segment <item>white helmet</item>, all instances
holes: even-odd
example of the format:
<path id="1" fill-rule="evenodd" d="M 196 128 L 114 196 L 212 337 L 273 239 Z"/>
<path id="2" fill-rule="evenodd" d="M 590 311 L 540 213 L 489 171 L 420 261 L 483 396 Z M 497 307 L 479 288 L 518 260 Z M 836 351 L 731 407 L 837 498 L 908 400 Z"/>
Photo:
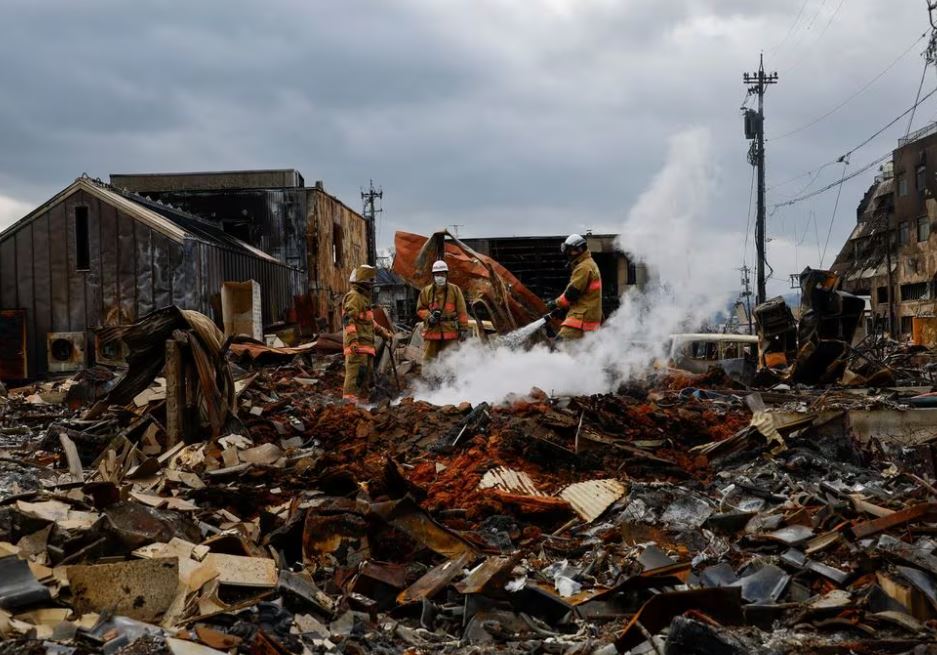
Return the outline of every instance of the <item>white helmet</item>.
<path id="1" fill-rule="evenodd" d="M 580 234 L 570 234 L 560 247 L 561 253 L 565 254 L 569 248 L 585 248 L 587 244 L 585 239 Z"/>
<path id="2" fill-rule="evenodd" d="M 432 273 L 449 273 L 449 268 L 445 261 L 441 260 L 438 260 L 433 263 L 432 268 Z"/>

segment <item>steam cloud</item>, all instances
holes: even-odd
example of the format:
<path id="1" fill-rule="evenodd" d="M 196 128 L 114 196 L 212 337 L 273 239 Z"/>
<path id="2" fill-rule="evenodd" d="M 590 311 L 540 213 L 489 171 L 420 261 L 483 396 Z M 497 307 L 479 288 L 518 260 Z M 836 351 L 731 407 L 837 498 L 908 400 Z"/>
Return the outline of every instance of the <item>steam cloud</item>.
<path id="1" fill-rule="evenodd" d="M 477 342 L 468 342 L 434 362 L 434 371 L 447 381 L 440 389 L 420 384 L 413 396 L 437 404 L 490 401 L 499 402 L 513 394 L 526 394 L 535 386 L 559 396 L 611 392 L 623 382 L 642 376 L 653 359 L 662 355 L 670 333 L 691 330 L 723 306 L 734 271 L 729 262 L 710 260 L 709 252 L 727 252 L 726 247 L 711 248 L 713 239 L 731 239 L 732 235 L 707 234 L 704 239 L 698 223 L 707 213 L 715 187 L 710 131 L 702 128 L 691 128 L 670 138 L 667 161 L 631 209 L 619 232 L 618 245 L 647 265 L 653 279 L 643 294 L 633 290 L 624 293 L 620 309 L 608 319 L 600 330 L 579 343 L 566 344 L 557 352 L 540 345 L 527 351 L 502 346 L 495 349 Z"/>

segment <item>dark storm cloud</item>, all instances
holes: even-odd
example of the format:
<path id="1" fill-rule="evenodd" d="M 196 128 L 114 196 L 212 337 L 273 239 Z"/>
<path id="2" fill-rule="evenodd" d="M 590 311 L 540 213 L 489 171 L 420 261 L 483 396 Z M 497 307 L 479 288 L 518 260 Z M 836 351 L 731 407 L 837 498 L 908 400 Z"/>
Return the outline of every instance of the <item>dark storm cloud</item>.
<path id="1" fill-rule="evenodd" d="M 204 2 L 6 1 L 0 14 L 0 196 L 36 204 L 83 172 L 104 177 L 111 172 L 294 166 L 356 207 L 359 187 L 372 178 L 385 187 L 384 243 L 396 227 L 421 231 L 461 222 L 463 234 L 479 235 L 615 228 L 663 162 L 668 137 L 690 125 L 709 128 L 715 146 L 717 201 L 701 231 L 744 231 L 751 178 L 738 108 L 744 94 L 740 72 L 754 68 L 760 48 L 783 79 L 768 95 L 768 135 L 779 135 L 816 117 L 859 88 L 910 44 L 927 26 L 923 7 L 866 0 L 787 0 L 783 2 L 608 0 L 465 0 Z M 769 186 L 842 154 L 912 103 L 922 64 L 916 49 L 872 88 L 828 120 L 787 139 L 769 142 Z M 819 235 L 828 225 L 833 199 L 828 195 L 775 214 L 769 226 L 782 278 L 795 263 L 783 243 L 806 230 L 813 210 Z M 873 172 L 845 186 L 831 240 L 837 250 L 854 220 L 854 208 Z M 892 148 L 898 127 L 851 158 L 857 166 Z M 741 263 L 742 245 L 717 257 L 733 267 Z M 798 182 L 771 191 L 777 201 L 803 186 Z M 843 173 L 832 166 L 818 178 L 818 185 Z M 917 117 L 920 126 L 936 112 L 931 103 Z M 795 264 L 808 263 L 802 248 Z"/>

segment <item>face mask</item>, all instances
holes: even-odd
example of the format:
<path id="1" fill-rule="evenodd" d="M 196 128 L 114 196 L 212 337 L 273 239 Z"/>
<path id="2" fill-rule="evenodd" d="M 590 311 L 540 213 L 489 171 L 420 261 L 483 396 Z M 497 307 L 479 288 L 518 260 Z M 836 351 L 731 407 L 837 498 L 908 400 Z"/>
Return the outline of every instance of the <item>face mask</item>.
<path id="1" fill-rule="evenodd" d="M 434 280 L 436 285 L 440 287 L 442 287 L 446 285 L 446 280 L 448 279 L 444 276 L 434 276 Z"/>

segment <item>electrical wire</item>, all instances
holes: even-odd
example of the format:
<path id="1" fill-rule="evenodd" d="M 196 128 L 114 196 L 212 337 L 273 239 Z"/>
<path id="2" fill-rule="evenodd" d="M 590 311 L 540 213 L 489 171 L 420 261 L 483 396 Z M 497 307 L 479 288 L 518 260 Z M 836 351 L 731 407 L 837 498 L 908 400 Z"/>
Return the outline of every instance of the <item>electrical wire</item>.
<path id="1" fill-rule="evenodd" d="M 827 250 L 840 199 L 843 185 L 846 175 L 846 171 L 849 164 L 848 160 L 844 160 L 843 174 L 842 174 L 836 199 L 831 217 L 825 242 L 822 254 L 820 258 L 820 269 L 823 269 L 823 264 Z"/>
<path id="2" fill-rule="evenodd" d="M 887 154 L 867 164 L 860 169 L 844 177 L 842 180 L 834 182 L 822 188 L 795 198 L 775 204 L 772 208 L 778 208 L 793 205 L 826 192 L 827 191 L 840 185 L 844 182 L 852 179 L 892 157 L 892 152 L 888 152 Z"/>
<path id="3" fill-rule="evenodd" d="M 891 70 L 894 66 L 917 46 L 920 41 L 927 37 L 927 31 L 920 36 L 906 49 L 895 59 L 879 73 L 855 92 L 840 103 L 827 112 L 811 121 L 797 128 L 770 139 L 770 141 L 777 141 L 791 136 L 807 129 L 819 123 L 835 113 L 864 92 Z"/>
<path id="4" fill-rule="evenodd" d="M 794 20 L 781 42 L 769 50 L 771 52 L 775 52 L 783 46 L 791 36 L 810 0 L 804 0 Z"/>
<path id="5" fill-rule="evenodd" d="M 930 90 L 924 97 L 917 100 L 914 105 L 906 110 L 872 135 L 856 146 L 838 158 L 832 161 L 832 163 L 840 163 L 845 161 L 854 153 L 868 144 L 918 107 L 937 92 L 937 88 Z M 773 205 L 774 208 L 791 205 L 806 199 L 820 194 L 835 187 L 839 183 L 833 183 L 816 191 L 798 196 L 794 198 Z M 882 162 L 892 156 L 890 152 L 867 165 L 855 173 L 849 175 L 846 179 L 851 179 L 860 173 L 865 171 Z"/>
<path id="6" fill-rule="evenodd" d="M 747 216 L 747 222 L 745 232 L 745 242 L 743 248 L 743 266 L 747 266 L 747 252 L 749 237 L 751 226 L 753 197 L 755 178 L 755 167 L 752 167 L 752 175 L 750 189 L 750 193 Z"/>
<path id="7" fill-rule="evenodd" d="M 791 72 L 800 66 L 809 56 L 809 51 L 816 44 L 820 42 L 844 5 L 846 0 L 842 0 L 831 15 L 829 20 L 813 43 L 802 49 L 803 55 L 788 68 L 786 72 Z M 819 9 L 817 14 L 807 29 L 809 31 L 812 27 L 813 23 L 819 15 Z"/>
<path id="8" fill-rule="evenodd" d="M 906 137 L 910 134 L 916 112 L 916 108 L 919 103 L 920 95 L 923 87 L 928 66 L 927 62 L 925 62 L 921 78 L 917 92 L 915 103 L 914 107 L 915 111 L 912 111 L 909 121 L 908 126 L 906 133 Z"/>

